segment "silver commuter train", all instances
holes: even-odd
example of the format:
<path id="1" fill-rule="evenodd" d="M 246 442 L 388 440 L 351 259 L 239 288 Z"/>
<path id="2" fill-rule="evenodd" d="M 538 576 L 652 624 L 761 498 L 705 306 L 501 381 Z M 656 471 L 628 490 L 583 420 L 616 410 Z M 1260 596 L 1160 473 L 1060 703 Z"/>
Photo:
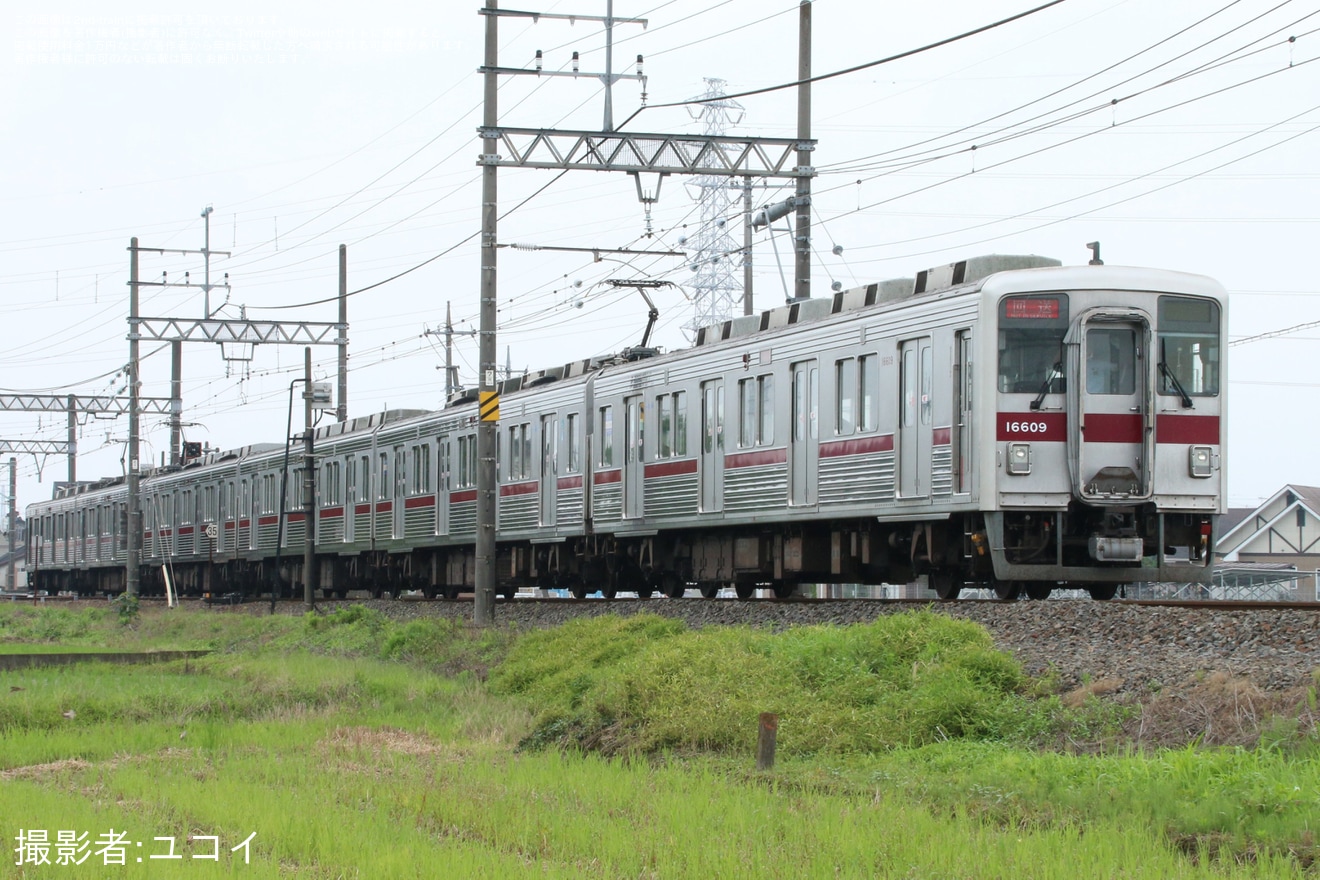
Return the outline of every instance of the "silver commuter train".
<path id="1" fill-rule="evenodd" d="M 1224 512 L 1226 294 L 1213 279 L 1170 271 L 1098 265 L 1069 267 L 1042 257 L 988 256 L 703 328 L 692 348 L 661 354 L 646 349 L 526 375 L 500 387 L 498 577 L 502 595 L 526 587 L 681 596 L 690 588 L 710 597 L 729 584 L 744 598 L 760 587 L 788 597 L 803 583 L 905 583 L 924 573 L 940 598 L 956 598 L 965 586 L 990 586 L 1000 598 L 1042 598 L 1064 584 L 1105 600 L 1131 581 L 1205 582 L 1210 573 L 1216 516 Z M 458 394 L 441 412 L 391 411 L 317 429 L 316 584 L 327 594 L 412 589 L 452 597 L 475 584 L 476 406 L 472 394 Z M 264 443 L 143 474 L 143 593 L 161 592 L 165 566 L 181 593 L 251 592 L 303 583 L 300 455 L 296 451 L 283 507 L 284 446 Z M 125 588 L 127 490 L 121 478 L 60 488 L 53 500 L 28 506 L 30 572 L 39 588 L 96 593 Z"/>

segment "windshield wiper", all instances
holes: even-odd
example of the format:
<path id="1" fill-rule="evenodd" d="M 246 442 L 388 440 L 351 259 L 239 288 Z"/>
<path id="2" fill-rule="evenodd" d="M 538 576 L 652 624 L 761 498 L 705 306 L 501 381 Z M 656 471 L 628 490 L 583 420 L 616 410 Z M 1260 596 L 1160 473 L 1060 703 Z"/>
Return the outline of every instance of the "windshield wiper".
<path id="1" fill-rule="evenodd" d="M 1177 377 L 1167 365 L 1166 352 L 1166 340 L 1160 339 L 1160 360 L 1157 365 L 1161 374 L 1173 387 L 1179 396 L 1183 408 L 1193 408 L 1193 403 L 1190 397 L 1181 384 Z"/>
<path id="2" fill-rule="evenodd" d="M 1053 381 L 1062 374 L 1063 370 L 1062 366 L 1062 362 L 1056 362 L 1052 366 L 1035 399 L 1031 403 L 1029 408 L 1033 411 L 1037 411 L 1040 409 L 1044 399 L 1049 392 Z"/>

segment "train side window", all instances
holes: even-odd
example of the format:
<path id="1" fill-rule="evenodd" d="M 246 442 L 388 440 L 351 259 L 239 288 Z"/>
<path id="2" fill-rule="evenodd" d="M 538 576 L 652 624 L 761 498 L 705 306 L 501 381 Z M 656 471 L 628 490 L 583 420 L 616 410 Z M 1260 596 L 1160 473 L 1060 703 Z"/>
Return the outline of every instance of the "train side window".
<path id="1" fill-rule="evenodd" d="M 774 443 L 774 400 L 773 375 L 758 376 L 757 382 L 759 405 L 758 443 L 762 445 L 769 445 Z"/>
<path id="2" fill-rule="evenodd" d="M 859 431 L 866 432 L 877 430 L 878 425 L 878 408 L 879 370 L 880 361 L 877 355 L 872 354 L 859 357 Z"/>
<path id="3" fill-rule="evenodd" d="M 741 380 L 738 387 L 740 416 L 739 435 L 739 446 L 744 448 L 772 444 L 774 439 L 773 380 L 772 374 L 758 377 Z"/>
<path id="4" fill-rule="evenodd" d="M 417 455 L 417 470 L 415 476 L 415 491 L 419 494 L 429 494 L 432 490 L 431 465 L 431 449 L 430 444 L 422 444 L 416 447 Z"/>
<path id="5" fill-rule="evenodd" d="M 612 407 L 606 406 L 599 409 L 599 451 L 597 464 L 606 467 L 612 466 L 614 461 L 613 450 L 613 430 Z"/>
<path id="6" fill-rule="evenodd" d="M 740 422 L 739 426 L 738 445 L 744 448 L 755 446 L 756 441 L 756 430 L 758 419 L 755 379 L 742 379 L 738 384 Z"/>
<path id="7" fill-rule="evenodd" d="M 579 419 L 577 413 L 569 413 L 565 421 L 566 443 L 567 473 L 579 473 L 581 465 Z"/>
<path id="8" fill-rule="evenodd" d="M 848 436 L 854 433 L 856 426 L 856 408 L 858 388 L 857 363 L 855 359 L 850 358 L 837 361 L 835 366 L 836 414 L 835 433 L 839 436 Z"/>
<path id="9" fill-rule="evenodd" d="M 656 454 L 657 458 L 669 458 L 673 453 L 673 398 L 669 395 L 661 395 L 656 398 L 656 410 L 658 415 L 657 446 Z"/>
<path id="10" fill-rule="evenodd" d="M 379 452 L 379 463 L 377 491 L 377 498 L 383 500 L 389 498 L 392 487 L 390 483 L 388 453 L 384 452 Z"/>
<path id="11" fill-rule="evenodd" d="M 476 482 L 476 435 L 461 436 L 458 440 L 458 470 L 456 486 L 464 488 L 474 486 Z"/>
<path id="12" fill-rule="evenodd" d="M 686 392 L 678 392 L 673 395 L 674 401 L 674 456 L 686 456 L 688 452 L 687 445 Z"/>
<path id="13" fill-rule="evenodd" d="M 510 426 L 508 433 L 509 457 L 509 468 L 508 479 L 513 480 L 526 479 L 531 466 L 530 453 L 529 423 Z"/>

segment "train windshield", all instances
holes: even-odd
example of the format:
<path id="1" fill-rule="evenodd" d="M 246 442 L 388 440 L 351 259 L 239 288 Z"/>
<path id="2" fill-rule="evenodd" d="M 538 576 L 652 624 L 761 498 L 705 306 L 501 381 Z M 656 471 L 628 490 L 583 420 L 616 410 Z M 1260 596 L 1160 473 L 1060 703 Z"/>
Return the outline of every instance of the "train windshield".
<path id="1" fill-rule="evenodd" d="M 1195 397 L 1214 397 L 1219 393 L 1220 373 L 1220 306 L 1212 300 L 1188 297 L 1160 296 L 1158 302 L 1158 330 L 1159 350 L 1158 392 L 1163 395 Z"/>
<path id="2" fill-rule="evenodd" d="M 1042 295 L 1010 296 L 1001 301 L 999 306 L 998 367 L 998 391 L 1013 393 L 1062 393 L 1067 389 L 1062 369 L 1063 353 L 1063 340 L 1068 328 L 1068 297 L 1060 292 Z"/>

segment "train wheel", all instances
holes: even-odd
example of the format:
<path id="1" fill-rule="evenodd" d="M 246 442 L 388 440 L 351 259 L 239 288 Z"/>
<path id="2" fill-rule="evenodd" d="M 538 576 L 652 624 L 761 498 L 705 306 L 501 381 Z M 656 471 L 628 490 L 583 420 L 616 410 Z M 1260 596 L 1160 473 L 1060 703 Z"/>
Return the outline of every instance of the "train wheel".
<path id="1" fill-rule="evenodd" d="M 720 587 L 718 583 L 702 583 L 699 587 L 700 592 L 703 597 L 709 599 L 713 599 L 717 597 Z"/>
<path id="2" fill-rule="evenodd" d="M 1093 600 L 1100 601 L 1107 601 L 1113 599 L 1117 593 L 1118 588 L 1117 585 L 1105 585 L 1090 587 L 1088 590 Z"/>
<path id="3" fill-rule="evenodd" d="M 737 598 L 741 600 L 751 599 L 755 592 L 755 584 L 736 583 L 734 588 Z"/>
<path id="4" fill-rule="evenodd" d="M 953 601 L 958 598 L 963 587 L 963 580 L 957 572 L 949 569 L 940 569 L 931 572 L 928 577 L 929 588 L 936 593 L 940 601 Z"/>
<path id="5" fill-rule="evenodd" d="M 603 585 L 600 589 L 603 598 L 607 600 L 612 600 L 616 598 L 618 591 L 617 587 L 612 581 Z"/>
<path id="6" fill-rule="evenodd" d="M 1053 589 L 1053 585 L 1047 582 L 1028 582 L 1025 587 L 1026 596 L 1031 600 L 1043 600 L 1048 599 L 1051 594 Z"/>
<path id="7" fill-rule="evenodd" d="M 797 593 L 799 585 L 795 582 L 775 582 L 773 586 L 773 590 L 775 598 L 780 599 L 786 599 L 791 597 Z"/>
<path id="8" fill-rule="evenodd" d="M 573 598 L 581 600 L 586 598 L 588 591 L 586 585 L 580 581 L 577 581 L 568 588 Z"/>
<path id="9" fill-rule="evenodd" d="M 443 598 L 448 601 L 453 601 L 457 599 L 461 589 L 456 585 L 445 585 L 442 592 Z"/>
<path id="10" fill-rule="evenodd" d="M 666 572 L 661 575 L 661 589 L 665 596 L 674 599 L 678 599 L 683 597 L 686 591 L 686 584 L 674 572 Z"/>
<path id="11" fill-rule="evenodd" d="M 995 581 L 993 589 L 997 598 L 1002 601 L 1014 601 L 1018 599 L 1021 592 L 1022 584 L 1017 581 Z"/>

